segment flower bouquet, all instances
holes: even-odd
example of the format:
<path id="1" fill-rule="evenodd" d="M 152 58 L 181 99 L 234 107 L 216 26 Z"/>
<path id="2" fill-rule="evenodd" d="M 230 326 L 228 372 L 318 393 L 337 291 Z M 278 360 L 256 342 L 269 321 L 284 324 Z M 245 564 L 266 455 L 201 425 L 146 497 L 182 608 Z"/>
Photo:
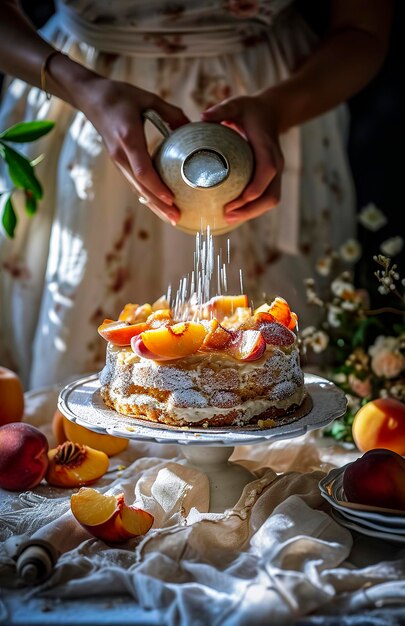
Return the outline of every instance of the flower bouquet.
<path id="1" fill-rule="evenodd" d="M 357 262 L 362 254 L 358 242 L 351 240 L 337 252 L 331 252 L 318 262 L 316 269 L 321 276 L 333 276 L 323 293 L 312 277 L 306 281 L 308 302 L 319 308 L 322 313 L 322 321 L 319 329 L 312 326 L 303 329 L 301 334 L 303 351 L 311 350 L 316 353 L 325 352 L 327 356 L 327 375 L 346 392 L 349 406 L 344 417 L 334 422 L 324 433 L 338 440 L 352 442 L 352 425 L 355 414 L 363 404 L 380 397 L 391 397 L 405 403 L 405 280 L 401 276 L 397 266 L 390 257 L 401 251 L 403 242 L 399 236 L 381 243 L 380 250 L 386 253 L 373 256 L 378 297 L 386 300 L 377 306 L 371 306 L 371 289 L 358 288 L 355 284 L 354 272 L 348 270 L 340 271 L 342 262 Z M 385 222 L 385 216 L 372 204 L 359 215 L 364 225 L 375 231 Z"/>

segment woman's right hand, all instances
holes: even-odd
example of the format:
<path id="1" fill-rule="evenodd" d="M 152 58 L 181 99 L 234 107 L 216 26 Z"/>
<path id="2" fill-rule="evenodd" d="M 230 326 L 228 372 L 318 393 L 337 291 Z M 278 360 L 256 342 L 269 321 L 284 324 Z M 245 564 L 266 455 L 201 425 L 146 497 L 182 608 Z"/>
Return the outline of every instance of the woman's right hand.
<path id="1" fill-rule="evenodd" d="M 146 109 L 154 109 L 173 130 L 189 121 L 181 109 L 166 102 L 158 96 L 126 83 L 112 80 L 95 75 L 77 92 L 76 105 L 92 123 L 100 134 L 112 159 L 123 172 L 148 207 L 157 214 L 172 223 L 177 222 L 180 216 L 179 210 L 173 203 L 173 194 L 165 185 L 154 168 L 146 143 L 143 113 Z"/>

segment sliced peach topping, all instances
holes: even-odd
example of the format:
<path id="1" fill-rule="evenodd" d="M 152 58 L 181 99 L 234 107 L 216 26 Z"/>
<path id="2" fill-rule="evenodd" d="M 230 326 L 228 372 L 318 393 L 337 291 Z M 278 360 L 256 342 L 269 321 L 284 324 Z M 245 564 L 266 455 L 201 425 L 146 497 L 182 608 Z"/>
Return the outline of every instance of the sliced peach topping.
<path id="1" fill-rule="evenodd" d="M 146 323 L 150 328 L 157 328 L 163 325 L 166 325 L 173 321 L 171 309 L 160 309 L 155 311 L 148 316 Z"/>
<path id="2" fill-rule="evenodd" d="M 140 334 L 149 328 L 147 324 L 142 322 L 143 323 L 129 324 L 124 321 L 115 321 L 107 319 L 98 327 L 99 334 L 106 340 L 117 346 L 121 346 L 122 347 L 130 345 L 132 337 Z"/>
<path id="3" fill-rule="evenodd" d="M 210 321 L 210 328 L 203 342 L 202 349 L 209 350 L 221 350 L 225 349 L 227 345 L 229 345 L 232 340 L 233 336 L 232 332 L 223 327 L 215 318 Z"/>
<path id="4" fill-rule="evenodd" d="M 240 330 L 234 332 L 234 336 L 232 341 L 226 349 L 227 352 L 237 360 L 248 361 L 253 361 L 262 357 L 266 349 L 266 342 L 260 331 L 256 330 Z"/>
<path id="5" fill-rule="evenodd" d="M 234 313 L 230 316 L 225 317 L 220 323 L 226 328 L 232 329 L 233 328 L 237 328 L 248 320 L 252 315 L 252 311 L 250 307 L 237 307 Z"/>
<path id="6" fill-rule="evenodd" d="M 172 358 L 180 358 L 195 353 L 201 347 L 207 332 L 203 324 L 196 322 L 187 321 L 178 323 L 171 326 L 165 326 L 155 329 L 147 330 L 141 334 L 141 338 L 144 344 L 149 351 L 160 356 Z"/>
<path id="7" fill-rule="evenodd" d="M 165 296 L 161 296 L 160 298 L 155 301 L 152 305 L 152 311 L 156 311 L 164 309 L 170 309 L 170 304 L 168 300 L 167 300 Z"/>
<path id="8" fill-rule="evenodd" d="M 295 340 L 295 336 L 293 332 L 276 320 L 272 314 L 264 312 L 258 312 L 249 319 L 246 325 L 249 329 L 255 329 L 260 331 L 267 344 L 278 346 L 288 346 L 293 344 Z"/>
<path id="9" fill-rule="evenodd" d="M 297 321 L 297 317 L 295 313 L 291 312 L 290 308 L 288 304 L 284 299 L 280 297 L 276 297 L 270 305 L 264 304 L 255 310 L 255 314 L 261 313 L 263 312 L 271 314 L 276 320 L 291 330 L 295 328 Z"/>
<path id="10" fill-rule="evenodd" d="M 131 303 L 127 303 L 124 307 L 119 316 L 119 321 L 125 321 L 131 324 L 133 324 L 141 322 L 145 322 L 148 317 L 152 312 L 152 306 L 147 303 L 140 305 Z"/>
<path id="11" fill-rule="evenodd" d="M 245 308 L 249 305 L 247 296 L 243 294 L 239 295 L 222 295 L 214 297 L 203 307 L 204 313 L 217 318 L 220 322 L 224 317 L 228 317 L 234 314 L 237 308 Z"/>

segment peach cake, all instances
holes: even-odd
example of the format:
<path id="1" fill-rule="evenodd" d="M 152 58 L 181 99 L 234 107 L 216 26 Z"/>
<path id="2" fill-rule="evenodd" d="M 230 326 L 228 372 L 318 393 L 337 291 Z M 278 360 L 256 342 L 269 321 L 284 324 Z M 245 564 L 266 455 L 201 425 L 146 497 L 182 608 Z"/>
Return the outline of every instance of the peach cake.
<path id="1" fill-rule="evenodd" d="M 264 304 L 252 312 L 245 295 L 235 296 L 216 296 L 200 308 L 188 307 L 188 319 L 175 319 L 167 301 L 162 298 L 152 305 L 126 304 L 117 321 L 106 319 L 97 331 L 107 342 L 106 363 L 100 375 L 101 393 L 104 403 L 121 414 L 174 426 L 227 426 L 236 427 L 258 422 L 260 427 L 273 425 L 273 421 L 299 407 L 305 395 L 303 374 L 300 365 L 297 337 L 293 331 L 296 326 L 297 318 L 283 298 L 276 298 L 270 305 Z"/>

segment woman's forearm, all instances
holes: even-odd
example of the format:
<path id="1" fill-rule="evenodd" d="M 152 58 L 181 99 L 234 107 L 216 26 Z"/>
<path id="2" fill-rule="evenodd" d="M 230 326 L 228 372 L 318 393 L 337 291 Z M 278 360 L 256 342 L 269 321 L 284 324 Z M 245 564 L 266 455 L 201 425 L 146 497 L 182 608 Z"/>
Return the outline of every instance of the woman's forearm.
<path id="1" fill-rule="evenodd" d="M 54 48 L 38 35 L 35 29 L 22 13 L 15 0 L 3 0 L 1 8 L 0 33 L 0 71 L 20 79 L 36 87 L 41 87 L 41 69 L 45 60 Z M 47 91 L 61 98 L 72 105 L 77 107 L 76 96 L 78 87 L 90 78 L 98 76 L 93 72 L 61 54 L 51 57 L 46 75 L 46 87 Z"/>
<path id="2" fill-rule="evenodd" d="M 380 23 L 380 32 L 373 32 L 373 28 L 362 28 L 361 24 L 338 23 L 317 49 L 287 80 L 263 92 L 262 96 L 270 102 L 276 119 L 279 131 L 283 132 L 331 109 L 350 98 L 359 91 L 373 78 L 380 68 L 385 58 L 388 45 L 391 16 L 389 8 L 390 0 L 387 0 Z"/>

